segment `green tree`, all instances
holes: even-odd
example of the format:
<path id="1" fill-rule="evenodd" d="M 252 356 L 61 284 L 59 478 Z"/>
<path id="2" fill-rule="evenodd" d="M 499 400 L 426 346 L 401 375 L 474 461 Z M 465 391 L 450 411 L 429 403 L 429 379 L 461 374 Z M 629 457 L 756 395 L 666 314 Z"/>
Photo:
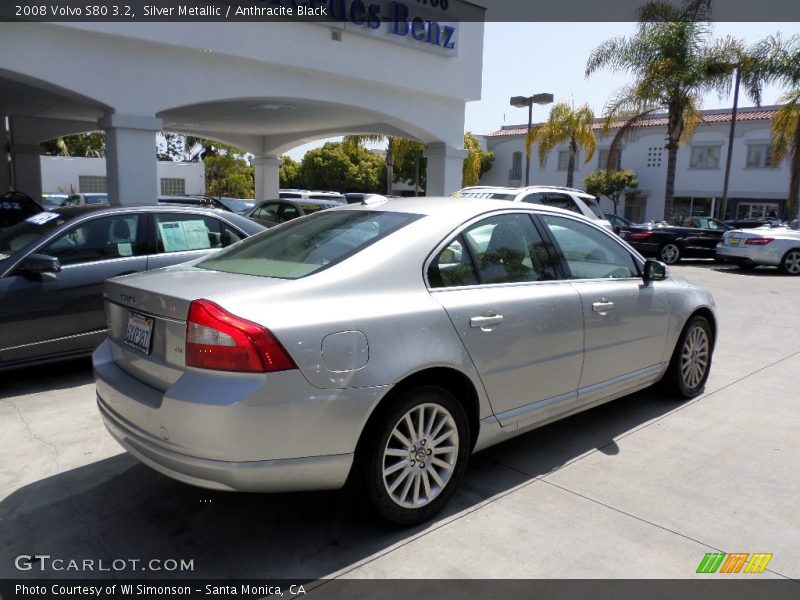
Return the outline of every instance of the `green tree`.
<path id="1" fill-rule="evenodd" d="M 384 162 L 382 158 L 359 145 L 346 144 L 342 142 L 328 142 L 323 146 L 307 152 L 300 166 L 299 176 L 303 186 L 312 189 L 335 190 L 341 192 L 361 191 L 374 192 L 380 190 Z"/>
<path id="2" fill-rule="evenodd" d="M 629 126 L 620 130 L 619 134 L 629 130 L 645 115 L 659 109 L 667 111 L 667 173 L 665 187 L 664 220 L 672 219 L 677 155 L 680 142 L 688 141 L 699 118 L 700 99 L 705 92 L 712 90 L 724 93 L 730 88 L 730 68 L 735 51 L 729 38 L 711 45 L 710 38 L 710 22 L 711 0 L 685 0 L 679 8 L 665 1 L 646 2 L 638 11 L 637 33 L 630 38 L 620 37 L 606 40 L 591 52 L 585 72 L 587 77 L 601 68 L 628 73 L 634 77 L 634 82 L 620 90 L 606 108 L 607 125 L 622 118 Z"/>
<path id="3" fill-rule="evenodd" d="M 105 156 L 105 137 L 102 131 L 64 136 L 45 141 L 41 145 L 45 155 L 61 156 L 92 157 L 96 158 Z"/>
<path id="4" fill-rule="evenodd" d="M 778 110 L 772 120 L 771 133 L 773 148 L 773 165 L 776 166 L 783 158 L 787 158 L 790 164 L 790 180 L 785 212 L 786 219 L 800 218 L 799 208 L 800 204 L 800 36 L 796 35 L 784 40 L 779 34 L 768 38 L 759 44 L 755 53 L 759 61 L 766 65 L 766 80 L 771 83 L 778 83 L 791 88 L 779 99 L 783 105 Z"/>
<path id="5" fill-rule="evenodd" d="M 281 163 L 279 167 L 279 182 L 280 188 L 299 188 L 303 186 L 300 177 L 300 168 L 301 164 L 285 154 L 280 157 Z"/>
<path id="6" fill-rule="evenodd" d="M 222 153 L 214 156 L 208 156 L 204 158 L 206 185 L 206 194 L 214 196 L 225 196 L 237 198 L 255 198 L 255 191 L 254 168 L 242 157 L 227 153 Z"/>
<path id="7" fill-rule="evenodd" d="M 464 160 L 462 172 L 462 185 L 467 186 L 476 185 L 484 173 L 490 169 L 494 159 L 494 152 L 484 152 L 477 137 L 470 132 L 466 132 L 464 136 L 464 147 L 468 153 Z"/>
<path id="8" fill-rule="evenodd" d="M 593 157 L 596 147 L 596 142 L 593 130 L 594 114 L 590 107 L 586 104 L 574 110 L 568 103 L 557 103 L 551 109 L 548 120 L 536 128 L 532 129 L 526 139 L 526 153 L 530 154 L 534 142 L 538 143 L 538 154 L 541 168 L 544 168 L 549 154 L 557 145 L 567 142 L 569 149 L 569 160 L 567 170 L 566 187 L 573 187 L 575 164 L 579 149 L 583 149 L 585 154 L 584 162 L 588 163 Z"/>
<path id="9" fill-rule="evenodd" d="M 369 143 L 380 143 L 386 141 L 387 145 L 384 157 L 385 169 L 385 194 L 392 195 L 392 183 L 398 181 L 398 173 L 395 167 L 404 164 L 408 156 L 419 155 L 422 144 L 410 139 L 393 136 L 386 136 L 378 134 L 345 135 L 342 143 L 346 149 L 349 149 Z"/>
<path id="10" fill-rule="evenodd" d="M 623 192 L 629 189 L 636 189 L 638 186 L 638 180 L 635 172 L 631 170 L 616 170 L 598 169 L 588 174 L 584 180 L 585 190 L 589 193 L 596 196 L 599 195 L 609 198 L 613 204 L 613 214 L 617 215 L 620 198 Z"/>

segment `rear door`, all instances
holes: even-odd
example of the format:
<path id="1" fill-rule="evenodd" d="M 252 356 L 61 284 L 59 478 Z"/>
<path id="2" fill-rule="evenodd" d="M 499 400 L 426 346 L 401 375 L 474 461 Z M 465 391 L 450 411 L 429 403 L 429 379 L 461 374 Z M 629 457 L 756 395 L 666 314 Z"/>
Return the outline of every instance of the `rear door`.
<path id="1" fill-rule="evenodd" d="M 432 295 L 446 310 L 480 375 L 495 413 L 503 426 L 511 426 L 562 412 L 574 404 L 583 360 L 583 319 L 580 295 L 568 281 L 560 280 L 559 267 L 528 213 L 503 213 L 481 219 L 469 225 L 441 249 L 429 265 L 427 275 Z"/>
<path id="2" fill-rule="evenodd" d="M 542 214 L 540 218 L 564 256 L 572 287 L 579 293 L 582 304 L 582 318 L 585 325 L 584 365 L 580 379 L 580 402 L 590 402 L 639 378 L 645 379 L 659 369 L 664 356 L 669 320 L 668 294 L 659 282 L 644 283 L 640 275 L 638 265 L 629 251 L 611 236 L 584 222 L 567 216 Z"/>
<path id="3" fill-rule="evenodd" d="M 0 280 L 0 337 L 3 348 L 0 358 L 3 362 L 33 358 L 54 353 L 81 350 L 95 346 L 105 334 L 106 326 L 102 294 L 103 282 L 110 277 L 146 270 L 147 260 L 144 249 L 143 215 L 126 213 L 117 215 L 94 218 L 76 225 L 36 252 L 58 257 L 63 267 L 59 273 L 28 274 L 17 271 Z"/>

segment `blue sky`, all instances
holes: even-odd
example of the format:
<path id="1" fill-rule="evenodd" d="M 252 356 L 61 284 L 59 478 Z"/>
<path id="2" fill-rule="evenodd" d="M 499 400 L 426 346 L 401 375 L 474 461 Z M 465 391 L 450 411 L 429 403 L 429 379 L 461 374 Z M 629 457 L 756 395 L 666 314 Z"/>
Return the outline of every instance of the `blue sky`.
<path id="1" fill-rule="evenodd" d="M 527 123 L 527 110 L 509 106 L 510 96 L 545 92 L 552 93 L 557 101 L 567 101 L 579 105 L 587 102 L 599 117 L 606 103 L 617 89 L 628 83 L 627 75 L 604 71 L 595 73 L 588 80 L 583 75 L 589 53 L 603 40 L 621 35 L 627 36 L 635 33 L 636 23 L 486 23 L 484 40 L 482 96 L 480 101 L 468 102 L 465 115 L 465 129 L 476 134 L 485 134 L 500 128 L 504 124 Z M 750 44 L 779 32 L 786 37 L 800 33 L 800 23 L 714 23 L 713 38 L 735 36 Z M 704 98 L 703 108 L 730 107 L 731 97 L 720 99 L 715 93 Z M 776 104 L 781 92 L 780 88 L 770 87 L 764 91 L 762 105 Z M 321 145 L 322 141 L 298 147 L 287 154 L 299 160 L 308 149 Z M 534 106 L 533 122 L 545 120 L 550 107 Z M 740 106 L 752 105 L 747 97 L 740 97 Z"/>

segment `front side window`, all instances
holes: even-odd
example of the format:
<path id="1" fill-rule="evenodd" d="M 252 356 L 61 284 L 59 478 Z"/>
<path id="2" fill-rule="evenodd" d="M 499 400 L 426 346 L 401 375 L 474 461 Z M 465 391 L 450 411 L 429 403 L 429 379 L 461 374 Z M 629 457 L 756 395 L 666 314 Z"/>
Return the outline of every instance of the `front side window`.
<path id="1" fill-rule="evenodd" d="M 302 219 L 296 219 L 286 224 L 244 241 L 230 250 L 206 259 L 196 265 L 200 268 L 225 272 L 288 279 L 297 279 L 343 261 L 374 243 L 403 228 L 419 218 L 417 214 L 371 211 L 322 211 Z"/>
<path id="2" fill-rule="evenodd" d="M 281 208 L 279 212 L 279 220 L 282 222 L 294 219 L 302 215 L 301 214 L 298 208 L 292 204 L 284 203 Z"/>
<path id="3" fill-rule="evenodd" d="M 63 265 L 76 264 L 141 255 L 144 251 L 138 241 L 140 215 L 128 214 L 94 219 L 77 226 L 64 233 L 43 249 L 44 254 L 57 257 Z"/>
<path id="4" fill-rule="evenodd" d="M 551 232 L 567 262 L 573 279 L 597 279 L 638 277 L 638 268 L 632 256 L 627 250 L 601 231 L 590 225 L 568 218 L 551 215 L 541 215 L 542 220 Z"/>
<path id="5" fill-rule="evenodd" d="M 713 146 L 693 146 L 691 150 L 690 167 L 694 169 L 715 169 L 719 168 L 721 147 L 717 145 Z"/>
<path id="6" fill-rule="evenodd" d="M 559 208 L 582 214 L 582 212 L 573 199 L 569 195 L 556 193 L 548 193 L 544 202 L 546 205 Z"/>

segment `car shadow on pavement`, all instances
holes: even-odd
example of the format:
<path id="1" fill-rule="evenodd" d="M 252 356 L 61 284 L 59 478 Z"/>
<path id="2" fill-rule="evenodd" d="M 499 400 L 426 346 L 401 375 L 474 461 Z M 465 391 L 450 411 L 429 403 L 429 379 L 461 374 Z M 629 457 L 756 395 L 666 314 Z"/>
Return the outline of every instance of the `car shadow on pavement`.
<path id="1" fill-rule="evenodd" d="M 369 513 L 357 489 L 312 493 L 252 494 L 209 491 L 179 483 L 159 474 L 124 453 L 46 478 L 16 490 L 0 502 L 0 548 L 8 560 L 0 561 L 0 577 L 73 578 L 101 577 L 286 578 L 313 580 L 347 570 L 419 535 L 457 520 L 506 494 L 589 453 L 600 451 L 613 456 L 621 451 L 614 441 L 683 405 L 646 390 L 534 431 L 473 456 L 465 480 L 445 512 L 427 524 L 406 530 L 380 522 Z M 142 564 L 126 563 L 120 571 L 40 571 L 42 563 L 34 562 L 31 571 L 16 571 L 13 558 L 21 554 L 101 561 L 108 567 L 115 560 L 140 559 Z M 186 572 L 147 571 L 142 569 L 150 559 L 193 560 L 193 570 Z M 533 519 L 538 507 L 531 507 Z"/>
<path id="2" fill-rule="evenodd" d="M 74 359 L 61 362 L 14 369 L 0 373 L 0 398 L 10 397 L 75 387 L 92 383 L 93 377 L 91 358 Z"/>

